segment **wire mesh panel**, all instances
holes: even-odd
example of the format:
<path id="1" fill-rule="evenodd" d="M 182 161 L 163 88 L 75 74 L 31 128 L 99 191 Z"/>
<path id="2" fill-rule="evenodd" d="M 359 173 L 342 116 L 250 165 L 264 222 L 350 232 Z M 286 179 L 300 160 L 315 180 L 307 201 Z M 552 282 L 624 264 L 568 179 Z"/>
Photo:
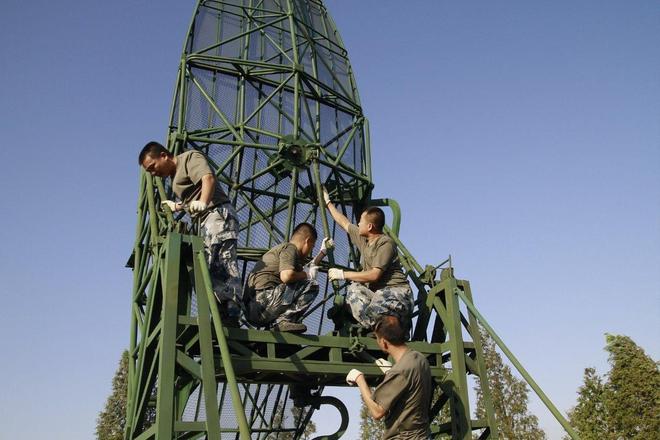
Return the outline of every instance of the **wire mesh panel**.
<path id="1" fill-rule="evenodd" d="M 205 153 L 236 208 L 240 222 L 239 263 L 244 278 L 261 254 L 277 244 L 287 241 L 296 223 L 307 222 L 315 226 L 320 236 L 333 236 L 336 244 L 334 265 L 356 267 L 346 234 L 326 219 L 323 204 L 318 199 L 320 185 L 325 185 L 346 215 L 351 218 L 368 198 L 371 187 L 366 127 L 349 61 L 334 24 L 320 1 L 284 0 L 244 0 L 240 1 L 201 1 L 198 5 L 186 42 L 173 103 L 168 148 L 176 153 L 194 148 Z M 255 438 L 291 438 L 304 422 L 309 408 L 295 409 L 288 397 L 288 385 L 244 384 L 240 390 L 244 407 Z M 322 271 L 319 276 L 320 293 L 304 320 L 309 332 L 323 334 L 333 331 L 333 324 L 325 315 L 335 292 Z M 229 394 L 219 383 L 220 423 L 222 429 L 237 429 Z M 203 394 L 197 389 L 191 393 L 183 413 L 185 421 L 204 421 Z M 238 438 L 238 434 L 222 434 L 228 438 Z"/>

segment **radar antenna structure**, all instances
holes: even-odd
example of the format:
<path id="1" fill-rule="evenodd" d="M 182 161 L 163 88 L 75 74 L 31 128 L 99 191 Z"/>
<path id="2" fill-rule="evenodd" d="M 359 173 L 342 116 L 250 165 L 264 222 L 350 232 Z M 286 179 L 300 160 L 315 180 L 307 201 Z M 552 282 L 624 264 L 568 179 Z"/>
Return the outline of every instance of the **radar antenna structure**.
<path id="1" fill-rule="evenodd" d="M 473 305 L 469 281 L 455 279 L 450 258 L 435 266 L 422 267 L 399 240 L 400 210 L 392 199 L 371 200 L 372 182 L 368 123 L 363 113 L 347 54 L 335 25 L 321 0 L 200 0 L 195 9 L 178 70 L 166 147 L 176 154 L 191 148 L 204 152 L 211 162 L 218 180 L 225 184 L 241 221 L 237 252 L 244 277 L 267 249 L 288 239 L 296 223 L 311 222 L 324 236 L 333 236 L 336 246 L 328 261 L 335 267 L 358 268 L 359 256 L 343 232 L 327 219 L 321 192 L 324 185 L 347 217 L 354 218 L 367 206 L 379 205 L 389 209 L 392 219 L 385 232 L 397 242 L 402 263 L 416 294 L 411 346 L 428 357 L 436 386 L 432 410 L 436 421 L 432 428 L 435 437 L 494 439 L 498 436 L 478 331 L 478 321 L 495 336 Z M 194 222 L 160 209 L 160 201 L 169 198 L 170 190 L 161 179 L 141 173 L 138 203 L 138 219 L 134 249 L 128 264 L 134 275 L 130 339 L 129 384 L 125 439 L 301 439 L 314 411 L 324 404 L 336 407 L 342 418 L 335 434 L 318 438 L 340 438 L 348 425 L 348 412 L 340 400 L 322 394 L 325 386 L 346 386 L 344 377 L 353 368 L 361 369 L 371 384 L 376 384 L 383 375 L 373 362 L 379 353 L 375 340 L 360 333 L 338 314 L 331 320 L 325 315 L 332 305 L 341 305 L 346 286 L 329 283 L 324 267 L 319 275 L 320 293 L 304 319 L 310 333 L 299 335 L 254 328 L 224 327 L 211 287 L 202 241 L 196 234 Z M 481 383 L 485 416 L 476 420 L 470 416 L 468 373 Z"/>

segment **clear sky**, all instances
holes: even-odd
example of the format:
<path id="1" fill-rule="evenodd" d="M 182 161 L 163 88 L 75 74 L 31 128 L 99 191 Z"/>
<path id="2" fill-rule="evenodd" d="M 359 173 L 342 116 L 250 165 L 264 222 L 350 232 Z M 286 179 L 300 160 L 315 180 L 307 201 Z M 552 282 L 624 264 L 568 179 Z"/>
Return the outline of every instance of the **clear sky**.
<path id="1" fill-rule="evenodd" d="M 655 1 L 515 1 L 483 2 L 331 0 L 327 2 L 350 55 L 365 112 L 371 124 L 375 196 L 396 198 L 403 208 L 402 240 L 422 264 L 438 263 L 451 253 L 459 277 L 470 280 L 478 307 L 562 412 L 572 407 L 585 366 L 607 372 L 604 332 L 629 335 L 657 361 L 660 353 L 660 9 Z M 3 379 L 0 407 L 3 438 L 92 439 L 97 415 L 102 408 L 121 352 L 128 343 L 131 272 L 123 267 L 131 251 L 134 236 L 138 169 L 135 155 L 146 140 L 164 139 L 178 60 L 194 1 L 6 1 L 0 19 L 0 127 L 2 135 L 0 185 L 5 191 L 0 222 L 2 301 L 0 312 L 0 375 Z M 561 438 L 560 429 L 535 401 L 532 407 L 552 440 Z M 358 423 L 354 419 L 348 439 L 355 438 Z"/>

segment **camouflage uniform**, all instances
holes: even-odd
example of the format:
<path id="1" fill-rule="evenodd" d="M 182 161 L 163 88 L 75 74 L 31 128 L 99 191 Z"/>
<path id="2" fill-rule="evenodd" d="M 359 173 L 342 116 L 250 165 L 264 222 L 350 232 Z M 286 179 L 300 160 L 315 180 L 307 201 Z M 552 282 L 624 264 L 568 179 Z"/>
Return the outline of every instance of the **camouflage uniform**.
<path id="1" fill-rule="evenodd" d="M 377 318 L 381 315 L 390 315 L 397 316 L 402 324 L 409 325 L 413 306 L 413 297 L 411 288 L 408 286 L 386 286 L 374 292 L 364 285 L 359 283 L 353 282 L 347 288 L 346 302 L 349 306 L 354 317 L 360 325 L 366 328 L 372 328 Z"/>
<path id="2" fill-rule="evenodd" d="M 356 225 L 348 224 L 347 231 L 352 243 L 360 249 L 362 270 L 367 271 L 378 267 L 382 272 L 380 278 L 367 286 L 356 282 L 351 283 L 347 288 L 346 302 L 349 306 L 353 316 L 362 327 L 372 328 L 378 315 L 393 315 L 398 317 L 405 326 L 409 326 L 413 307 L 413 294 L 406 277 L 402 270 L 396 245 L 392 239 L 383 233 L 370 243 L 365 237 L 359 235 L 359 229 Z"/>
<path id="3" fill-rule="evenodd" d="M 225 317 L 237 319 L 240 317 L 241 283 L 236 258 L 236 250 L 238 234 L 238 222 L 236 213 L 221 185 L 216 179 L 213 195 L 207 211 L 193 217 L 194 221 L 200 220 L 199 234 L 204 241 L 206 255 L 214 293 L 220 304 L 221 312 Z M 176 170 L 172 180 L 172 190 L 184 205 L 199 199 L 202 191 L 202 180 L 206 175 L 213 174 L 206 157 L 200 152 L 193 149 L 184 152 L 176 156 Z"/>
<path id="4" fill-rule="evenodd" d="M 246 305 L 248 321 L 255 325 L 262 326 L 267 326 L 273 323 L 277 324 L 283 321 L 298 322 L 302 321 L 304 313 L 313 302 L 319 292 L 319 287 L 317 281 L 309 279 L 287 284 L 282 283 L 274 287 L 256 290 L 249 289 L 250 296 Z"/>
<path id="5" fill-rule="evenodd" d="M 237 215 L 233 206 L 229 202 L 211 209 L 201 223 L 200 234 L 203 238 L 214 293 L 221 306 L 221 310 L 225 316 L 238 319 L 240 315 L 240 309 L 239 305 L 242 300 L 242 294 L 240 274 L 238 269 L 236 252 L 238 233 L 238 224 Z"/>

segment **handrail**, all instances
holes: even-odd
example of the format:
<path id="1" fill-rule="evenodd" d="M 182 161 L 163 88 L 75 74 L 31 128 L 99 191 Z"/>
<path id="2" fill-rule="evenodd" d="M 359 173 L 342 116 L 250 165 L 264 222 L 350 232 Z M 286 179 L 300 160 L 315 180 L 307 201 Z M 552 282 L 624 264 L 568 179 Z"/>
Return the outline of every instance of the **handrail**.
<path id="1" fill-rule="evenodd" d="M 372 206 L 385 206 L 389 207 L 392 211 L 393 216 L 392 225 L 390 229 L 397 237 L 399 233 L 401 221 L 401 210 L 399 205 L 397 201 L 393 199 L 389 198 L 382 198 L 380 199 L 376 199 L 370 200 L 369 205 Z"/>
<path id="2" fill-rule="evenodd" d="M 501 339 L 461 289 L 456 288 L 455 292 L 462 300 L 470 311 L 489 334 L 518 371 L 532 388 L 538 396 L 573 440 L 581 440 L 577 434 L 569 424 L 568 422 L 526 370 Z"/>

